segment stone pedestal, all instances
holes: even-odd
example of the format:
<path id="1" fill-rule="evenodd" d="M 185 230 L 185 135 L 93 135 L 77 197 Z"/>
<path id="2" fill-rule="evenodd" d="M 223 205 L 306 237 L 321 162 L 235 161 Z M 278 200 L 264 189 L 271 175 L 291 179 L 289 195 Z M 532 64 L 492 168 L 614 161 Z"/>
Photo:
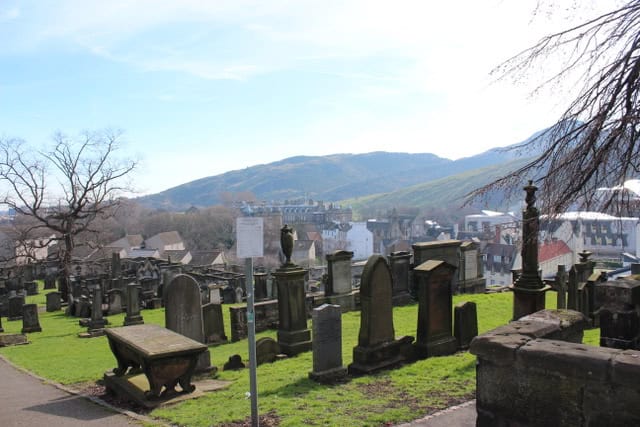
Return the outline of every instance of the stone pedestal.
<path id="1" fill-rule="evenodd" d="M 140 313 L 139 297 L 139 286 L 135 283 L 131 283 L 127 285 L 127 304 L 126 315 L 124 321 L 124 326 L 139 325 L 144 323 L 143 318 Z"/>
<path id="2" fill-rule="evenodd" d="M 22 308 L 23 313 L 22 318 L 23 322 L 23 326 L 21 332 L 22 334 L 42 331 L 39 321 L 38 313 L 37 308 L 37 304 L 25 304 Z"/>
<path id="3" fill-rule="evenodd" d="M 272 274 L 277 283 L 278 295 L 279 324 L 277 334 L 277 341 L 280 346 L 282 353 L 293 356 L 303 352 L 311 350 L 311 333 L 307 326 L 307 318 L 305 301 L 304 280 L 307 270 L 294 265 L 285 265 Z"/>
<path id="4" fill-rule="evenodd" d="M 452 332 L 452 289 L 451 285 L 456 273 L 456 268 L 446 262 L 431 260 L 423 263 L 414 269 L 413 274 L 418 286 L 418 299 L 419 303 L 418 314 L 417 337 L 415 345 L 416 357 L 423 358 L 452 354 L 457 350 L 457 341 Z"/>
<path id="5" fill-rule="evenodd" d="M 409 290 L 409 278 L 411 258 L 411 253 L 404 251 L 399 251 L 397 252 L 392 252 L 388 257 L 388 261 L 389 263 L 393 281 L 392 286 L 392 302 L 394 306 L 399 306 L 409 304 L 412 300 Z"/>

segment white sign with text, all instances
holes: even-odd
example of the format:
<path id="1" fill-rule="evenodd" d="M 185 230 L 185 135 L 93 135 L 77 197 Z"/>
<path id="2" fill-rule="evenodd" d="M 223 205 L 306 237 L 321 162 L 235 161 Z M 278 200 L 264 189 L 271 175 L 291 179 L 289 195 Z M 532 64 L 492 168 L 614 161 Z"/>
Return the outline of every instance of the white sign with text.
<path id="1" fill-rule="evenodd" d="M 263 257 L 263 232 L 264 234 L 263 218 L 259 217 L 238 217 L 236 223 L 237 255 L 238 258 L 250 258 Z"/>

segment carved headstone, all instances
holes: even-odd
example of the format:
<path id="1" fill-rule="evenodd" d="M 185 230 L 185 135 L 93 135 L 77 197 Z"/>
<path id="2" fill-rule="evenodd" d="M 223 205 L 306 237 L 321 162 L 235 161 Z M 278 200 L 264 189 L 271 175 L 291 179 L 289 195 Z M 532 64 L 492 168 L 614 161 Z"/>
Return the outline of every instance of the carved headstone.
<path id="1" fill-rule="evenodd" d="M 417 335 L 415 347 L 417 357 L 422 358 L 452 354 L 457 350 L 457 342 L 452 333 L 452 285 L 456 272 L 456 267 L 443 261 L 429 260 L 414 268 L 414 279 L 418 285 L 418 300 L 419 304 L 418 313 Z"/>
<path id="2" fill-rule="evenodd" d="M 403 251 L 399 251 L 397 252 L 392 252 L 388 257 L 389 264 L 392 274 L 393 281 L 392 296 L 393 305 L 396 306 L 405 305 L 411 302 L 412 298 L 409 292 L 409 279 L 411 255 L 409 252 Z"/>
<path id="3" fill-rule="evenodd" d="M 267 288 L 267 279 L 268 275 L 265 273 L 254 273 L 254 300 L 257 302 L 262 301 L 268 299 Z"/>
<path id="4" fill-rule="evenodd" d="M 179 274 L 174 277 L 168 285 L 164 288 L 165 306 L 165 327 L 189 338 L 201 343 L 205 343 L 204 327 L 201 303 L 200 289 L 197 281 L 191 276 L 184 274 Z M 210 352 L 207 350 L 199 356 L 196 371 L 203 371 L 212 369 L 210 361 Z"/>
<path id="5" fill-rule="evenodd" d="M 369 373 L 396 365 L 404 360 L 408 349 L 414 337 L 405 337 L 395 340 L 392 306 L 392 280 L 391 273 L 385 258 L 380 255 L 373 255 L 368 260 L 363 271 L 360 290 L 361 310 L 361 319 L 357 345 L 353 351 L 353 363 L 349 365 L 349 373 L 357 375 Z"/>
<path id="6" fill-rule="evenodd" d="M 139 285 L 136 283 L 131 283 L 126 286 L 127 294 L 127 300 L 126 315 L 124 321 L 124 326 L 137 325 L 145 323 L 140 313 L 139 294 Z"/>
<path id="7" fill-rule="evenodd" d="M 39 323 L 37 304 L 24 304 L 22 308 L 23 309 L 23 313 L 22 317 L 23 325 L 21 333 L 41 332 L 42 329 Z"/>
<path id="8" fill-rule="evenodd" d="M 108 315 L 120 314 L 123 310 L 123 293 L 121 289 L 116 288 L 110 290 L 107 292 L 108 302 Z"/>
<path id="9" fill-rule="evenodd" d="M 51 292 L 46 295 L 46 311 L 49 312 L 54 312 L 60 310 L 61 310 L 61 295 L 59 292 L 53 291 L 55 292 Z"/>
<path id="10" fill-rule="evenodd" d="M 22 295 L 15 295 L 9 297 L 8 302 L 8 320 L 11 321 L 18 320 L 22 319 L 23 314 L 23 310 L 22 308 L 25 303 L 25 297 Z"/>
<path id="11" fill-rule="evenodd" d="M 25 281 L 24 283 L 24 287 L 26 291 L 26 294 L 29 296 L 37 295 L 39 293 L 38 290 L 38 285 L 36 281 Z"/>
<path id="12" fill-rule="evenodd" d="M 49 275 L 45 277 L 44 282 L 44 289 L 46 290 L 55 289 L 56 287 L 56 280 L 55 276 Z"/>
<path id="13" fill-rule="evenodd" d="M 343 312 L 353 311 L 355 308 L 355 297 L 352 288 L 352 264 L 353 252 L 343 250 L 339 250 L 326 255 L 327 265 L 327 282 L 325 286 L 325 294 L 328 300 L 331 304 L 340 306 Z"/>
<path id="14" fill-rule="evenodd" d="M 565 265 L 558 265 L 558 268 L 555 280 L 556 289 L 557 293 L 557 309 L 566 309 L 567 307 L 566 295 L 568 286 L 568 276 Z"/>
<path id="15" fill-rule="evenodd" d="M 477 310 L 475 302 L 468 301 L 457 304 L 454 308 L 454 336 L 456 337 L 458 349 L 464 350 L 468 349 L 472 339 L 478 335 L 478 329 Z"/>
<path id="16" fill-rule="evenodd" d="M 92 299 L 91 318 L 88 325 L 88 329 L 91 334 L 95 336 L 102 335 L 102 331 L 106 324 L 106 322 L 103 316 L 102 307 L 102 293 L 101 289 L 98 285 L 93 291 L 92 295 Z"/>
<path id="17" fill-rule="evenodd" d="M 210 303 L 202 306 L 202 310 L 204 334 L 205 343 L 210 344 L 215 344 L 226 343 L 228 339 L 225 333 L 222 309 L 222 304 Z"/>
<path id="18" fill-rule="evenodd" d="M 256 341 L 256 364 L 260 365 L 264 363 L 271 363 L 275 361 L 277 357 L 281 352 L 280 346 L 276 341 L 268 337 L 264 337 Z"/>
<path id="19" fill-rule="evenodd" d="M 312 313 L 313 337 L 313 371 L 308 374 L 310 379 L 320 382 L 333 382 L 344 378 L 347 374 L 347 370 L 342 361 L 342 342 L 341 311 L 340 306 L 325 304 L 314 309 Z"/>

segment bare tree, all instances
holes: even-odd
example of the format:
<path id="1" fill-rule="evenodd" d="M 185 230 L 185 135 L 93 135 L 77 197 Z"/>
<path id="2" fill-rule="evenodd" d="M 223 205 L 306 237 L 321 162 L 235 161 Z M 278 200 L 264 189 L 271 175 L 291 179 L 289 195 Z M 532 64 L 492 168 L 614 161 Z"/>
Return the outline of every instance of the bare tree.
<path id="1" fill-rule="evenodd" d="M 541 189 L 539 193 L 541 210 L 552 214 L 562 212 L 574 204 L 584 208 L 598 208 L 603 209 L 629 207 L 629 194 L 623 191 L 599 191 L 599 187 L 620 188 L 624 181 L 637 176 L 640 168 L 640 145 L 638 139 L 640 127 L 638 98 L 640 94 L 640 0 L 631 0 L 616 9 L 574 26 L 542 38 L 538 43 L 503 63 L 496 71 L 499 75 L 519 78 L 528 77 L 527 72 L 540 62 L 558 56 L 562 59 L 562 64 L 556 73 L 542 82 L 538 88 L 568 81 L 579 81 L 576 95 L 556 124 L 532 140 L 515 148 L 532 154 L 532 160 L 513 172 L 471 193 L 474 198 L 487 195 L 496 190 L 511 192 L 528 179 L 533 179 Z"/>
<path id="2" fill-rule="evenodd" d="M 78 236 L 100 232 L 91 226 L 113 215 L 119 203 L 118 197 L 129 188 L 121 182 L 136 166 L 136 161 L 117 159 L 116 154 L 121 136 L 120 132 L 105 131 L 101 132 L 85 132 L 75 139 L 59 133 L 54 136 L 51 150 L 39 151 L 28 148 L 24 141 L 17 139 L 0 139 L 0 183 L 5 191 L 1 201 L 18 215 L 27 218 L 21 231 L 22 236 L 42 236 L 46 233 L 49 237 L 38 240 L 40 247 L 58 243 L 61 267 L 66 279 L 71 274 L 72 255 Z"/>

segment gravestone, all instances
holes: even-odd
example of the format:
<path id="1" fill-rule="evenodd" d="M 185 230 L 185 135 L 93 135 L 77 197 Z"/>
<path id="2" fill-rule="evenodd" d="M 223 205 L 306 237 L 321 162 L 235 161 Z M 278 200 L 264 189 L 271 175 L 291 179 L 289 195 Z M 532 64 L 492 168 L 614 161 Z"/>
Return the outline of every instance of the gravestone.
<path id="1" fill-rule="evenodd" d="M 243 301 L 243 290 L 241 287 L 237 287 L 235 290 L 235 302 L 238 303 L 242 303 Z"/>
<path id="2" fill-rule="evenodd" d="M 115 252 L 112 252 L 111 267 L 111 276 L 112 278 L 116 278 L 121 277 L 122 271 L 121 262 L 119 253 Z"/>
<path id="3" fill-rule="evenodd" d="M 557 309 L 566 309 L 567 307 L 566 295 L 568 286 L 567 282 L 568 280 L 568 276 L 565 265 L 558 265 L 555 280 L 557 295 Z"/>
<path id="4" fill-rule="evenodd" d="M 273 339 L 268 337 L 264 337 L 256 340 L 256 364 L 259 365 L 266 363 L 271 363 L 275 361 L 280 353 L 281 353 L 281 349 L 278 343 Z"/>
<path id="5" fill-rule="evenodd" d="M 49 312 L 54 312 L 60 310 L 61 310 L 62 306 L 61 305 L 61 295 L 59 292 L 55 291 L 47 294 L 46 295 L 46 311 Z"/>
<path id="6" fill-rule="evenodd" d="M 342 341 L 341 310 L 339 306 L 335 305 L 324 304 L 313 310 L 312 314 L 313 336 L 313 371 L 309 373 L 309 378 L 315 381 L 331 383 L 345 378 L 347 374 L 347 370 L 342 361 Z"/>
<path id="7" fill-rule="evenodd" d="M 8 320 L 11 321 L 17 320 L 21 320 L 23 315 L 23 310 L 22 308 L 25 303 L 25 297 L 22 295 L 15 295 L 9 297 L 8 302 Z"/>
<path id="8" fill-rule="evenodd" d="M 568 273 L 567 292 L 567 309 L 579 311 L 578 298 L 578 278 L 575 266 L 572 266 Z"/>
<path id="9" fill-rule="evenodd" d="M 352 289 L 352 260 L 354 253 L 350 251 L 339 250 L 326 255 L 327 265 L 327 281 L 325 287 L 325 294 L 329 302 L 334 305 L 339 305 L 343 312 L 353 311 L 355 308 L 355 296 Z"/>
<path id="10" fill-rule="evenodd" d="M 55 276 L 54 276 L 48 275 L 50 276 L 46 276 L 44 280 L 44 289 L 46 290 L 55 289 L 56 287 L 56 280 Z"/>
<path id="11" fill-rule="evenodd" d="M 254 297 L 256 302 L 263 301 L 268 299 L 267 287 L 267 283 L 268 273 L 254 273 Z"/>
<path id="12" fill-rule="evenodd" d="M 528 186 L 523 187 L 526 194 L 526 208 L 523 212 L 522 231 L 523 241 L 521 250 L 522 264 L 522 273 L 511 287 L 513 294 L 513 320 L 517 320 L 524 316 L 545 309 L 545 294 L 551 287 L 544 284 L 540 276 L 538 258 L 539 211 L 535 205 L 536 199 L 535 193 L 537 188 L 530 179 Z"/>
<path id="13" fill-rule="evenodd" d="M 2 326 L 2 316 L 0 316 L 0 333 L 4 332 L 4 330 Z"/>
<path id="14" fill-rule="evenodd" d="M 211 303 L 202 306 L 202 311 L 204 334 L 205 344 L 217 344 L 226 343 L 228 340 L 224 330 L 224 325 L 222 308 L 221 304 Z"/>
<path id="15" fill-rule="evenodd" d="M 622 349 L 640 349 L 640 281 L 629 279 L 619 279 L 597 284 L 595 287 L 597 298 L 602 304 L 599 314 L 600 334 L 600 346 Z"/>
<path id="16" fill-rule="evenodd" d="M 476 303 L 468 301 L 456 304 L 454 308 L 454 335 L 456 338 L 458 349 L 464 350 L 468 349 L 472 339 L 478 335 L 478 324 Z"/>
<path id="17" fill-rule="evenodd" d="M 99 285 L 93 289 L 92 297 L 91 318 L 88 324 L 88 332 L 92 337 L 96 336 L 100 336 L 104 335 L 104 329 L 106 322 L 103 316 L 102 307 L 102 292 Z"/>
<path id="18" fill-rule="evenodd" d="M 242 361 L 241 355 L 235 354 L 231 356 L 230 356 L 227 362 L 223 365 L 223 369 L 224 371 L 231 370 L 237 370 L 244 369 L 245 365 Z"/>
<path id="19" fill-rule="evenodd" d="M 22 334 L 34 332 L 40 332 L 42 331 L 41 327 L 39 323 L 38 312 L 37 304 L 24 304 L 22 308 L 23 310 L 22 316 L 23 326 L 21 332 Z"/>
<path id="20" fill-rule="evenodd" d="M 107 292 L 108 302 L 108 315 L 120 314 L 123 310 L 123 293 L 121 289 L 112 289 Z"/>
<path id="21" fill-rule="evenodd" d="M 139 285 L 136 283 L 130 283 L 126 286 L 127 294 L 127 298 L 126 315 L 124 319 L 124 326 L 127 326 L 144 324 L 144 320 L 140 313 L 139 294 Z"/>
<path id="22" fill-rule="evenodd" d="M 408 251 L 397 251 L 390 254 L 388 258 L 393 280 L 392 297 L 393 306 L 399 306 L 409 304 L 412 300 L 409 290 L 409 282 L 411 255 Z"/>
<path id="23" fill-rule="evenodd" d="M 165 327 L 200 343 L 205 343 L 204 329 L 200 290 L 198 283 L 193 277 L 185 274 L 177 274 L 164 289 L 165 303 Z M 210 362 L 210 353 L 208 349 L 199 356 L 196 371 L 201 372 L 213 369 Z"/>
<path id="24" fill-rule="evenodd" d="M 27 281 L 25 282 L 24 283 L 24 287 L 26 291 L 27 296 L 39 295 L 38 294 L 38 286 L 36 281 Z"/>
<path id="25" fill-rule="evenodd" d="M 456 274 L 456 267 L 444 261 L 428 260 L 413 269 L 414 279 L 418 285 L 418 301 L 419 305 L 418 312 L 417 337 L 415 346 L 416 356 L 420 358 L 453 354 L 457 348 L 456 338 L 452 335 L 452 283 Z"/>
<path id="26" fill-rule="evenodd" d="M 457 268 L 460 268 L 460 247 L 463 241 L 451 239 L 449 240 L 426 242 L 419 242 L 412 245 L 413 255 L 413 265 L 417 266 L 429 260 L 437 260 L 444 261 Z M 411 293 L 417 296 L 418 291 L 417 284 L 414 279 L 411 284 L 412 288 Z M 453 292 L 456 293 L 457 289 L 458 276 L 454 277 L 452 285 Z"/>
<path id="27" fill-rule="evenodd" d="M 414 337 L 402 337 L 396 341 L 394 331 L 392 305 L 392 276 L 384 256 L 374 255 L 368 259 L 363 271 L 360 289 L 361 317 L 358 344 L 353 351 L 353 362 L 348 366 L 349 373 L 354 375 L 367 374 L 378 370 L 392 367 L 405 360 Z"/>

